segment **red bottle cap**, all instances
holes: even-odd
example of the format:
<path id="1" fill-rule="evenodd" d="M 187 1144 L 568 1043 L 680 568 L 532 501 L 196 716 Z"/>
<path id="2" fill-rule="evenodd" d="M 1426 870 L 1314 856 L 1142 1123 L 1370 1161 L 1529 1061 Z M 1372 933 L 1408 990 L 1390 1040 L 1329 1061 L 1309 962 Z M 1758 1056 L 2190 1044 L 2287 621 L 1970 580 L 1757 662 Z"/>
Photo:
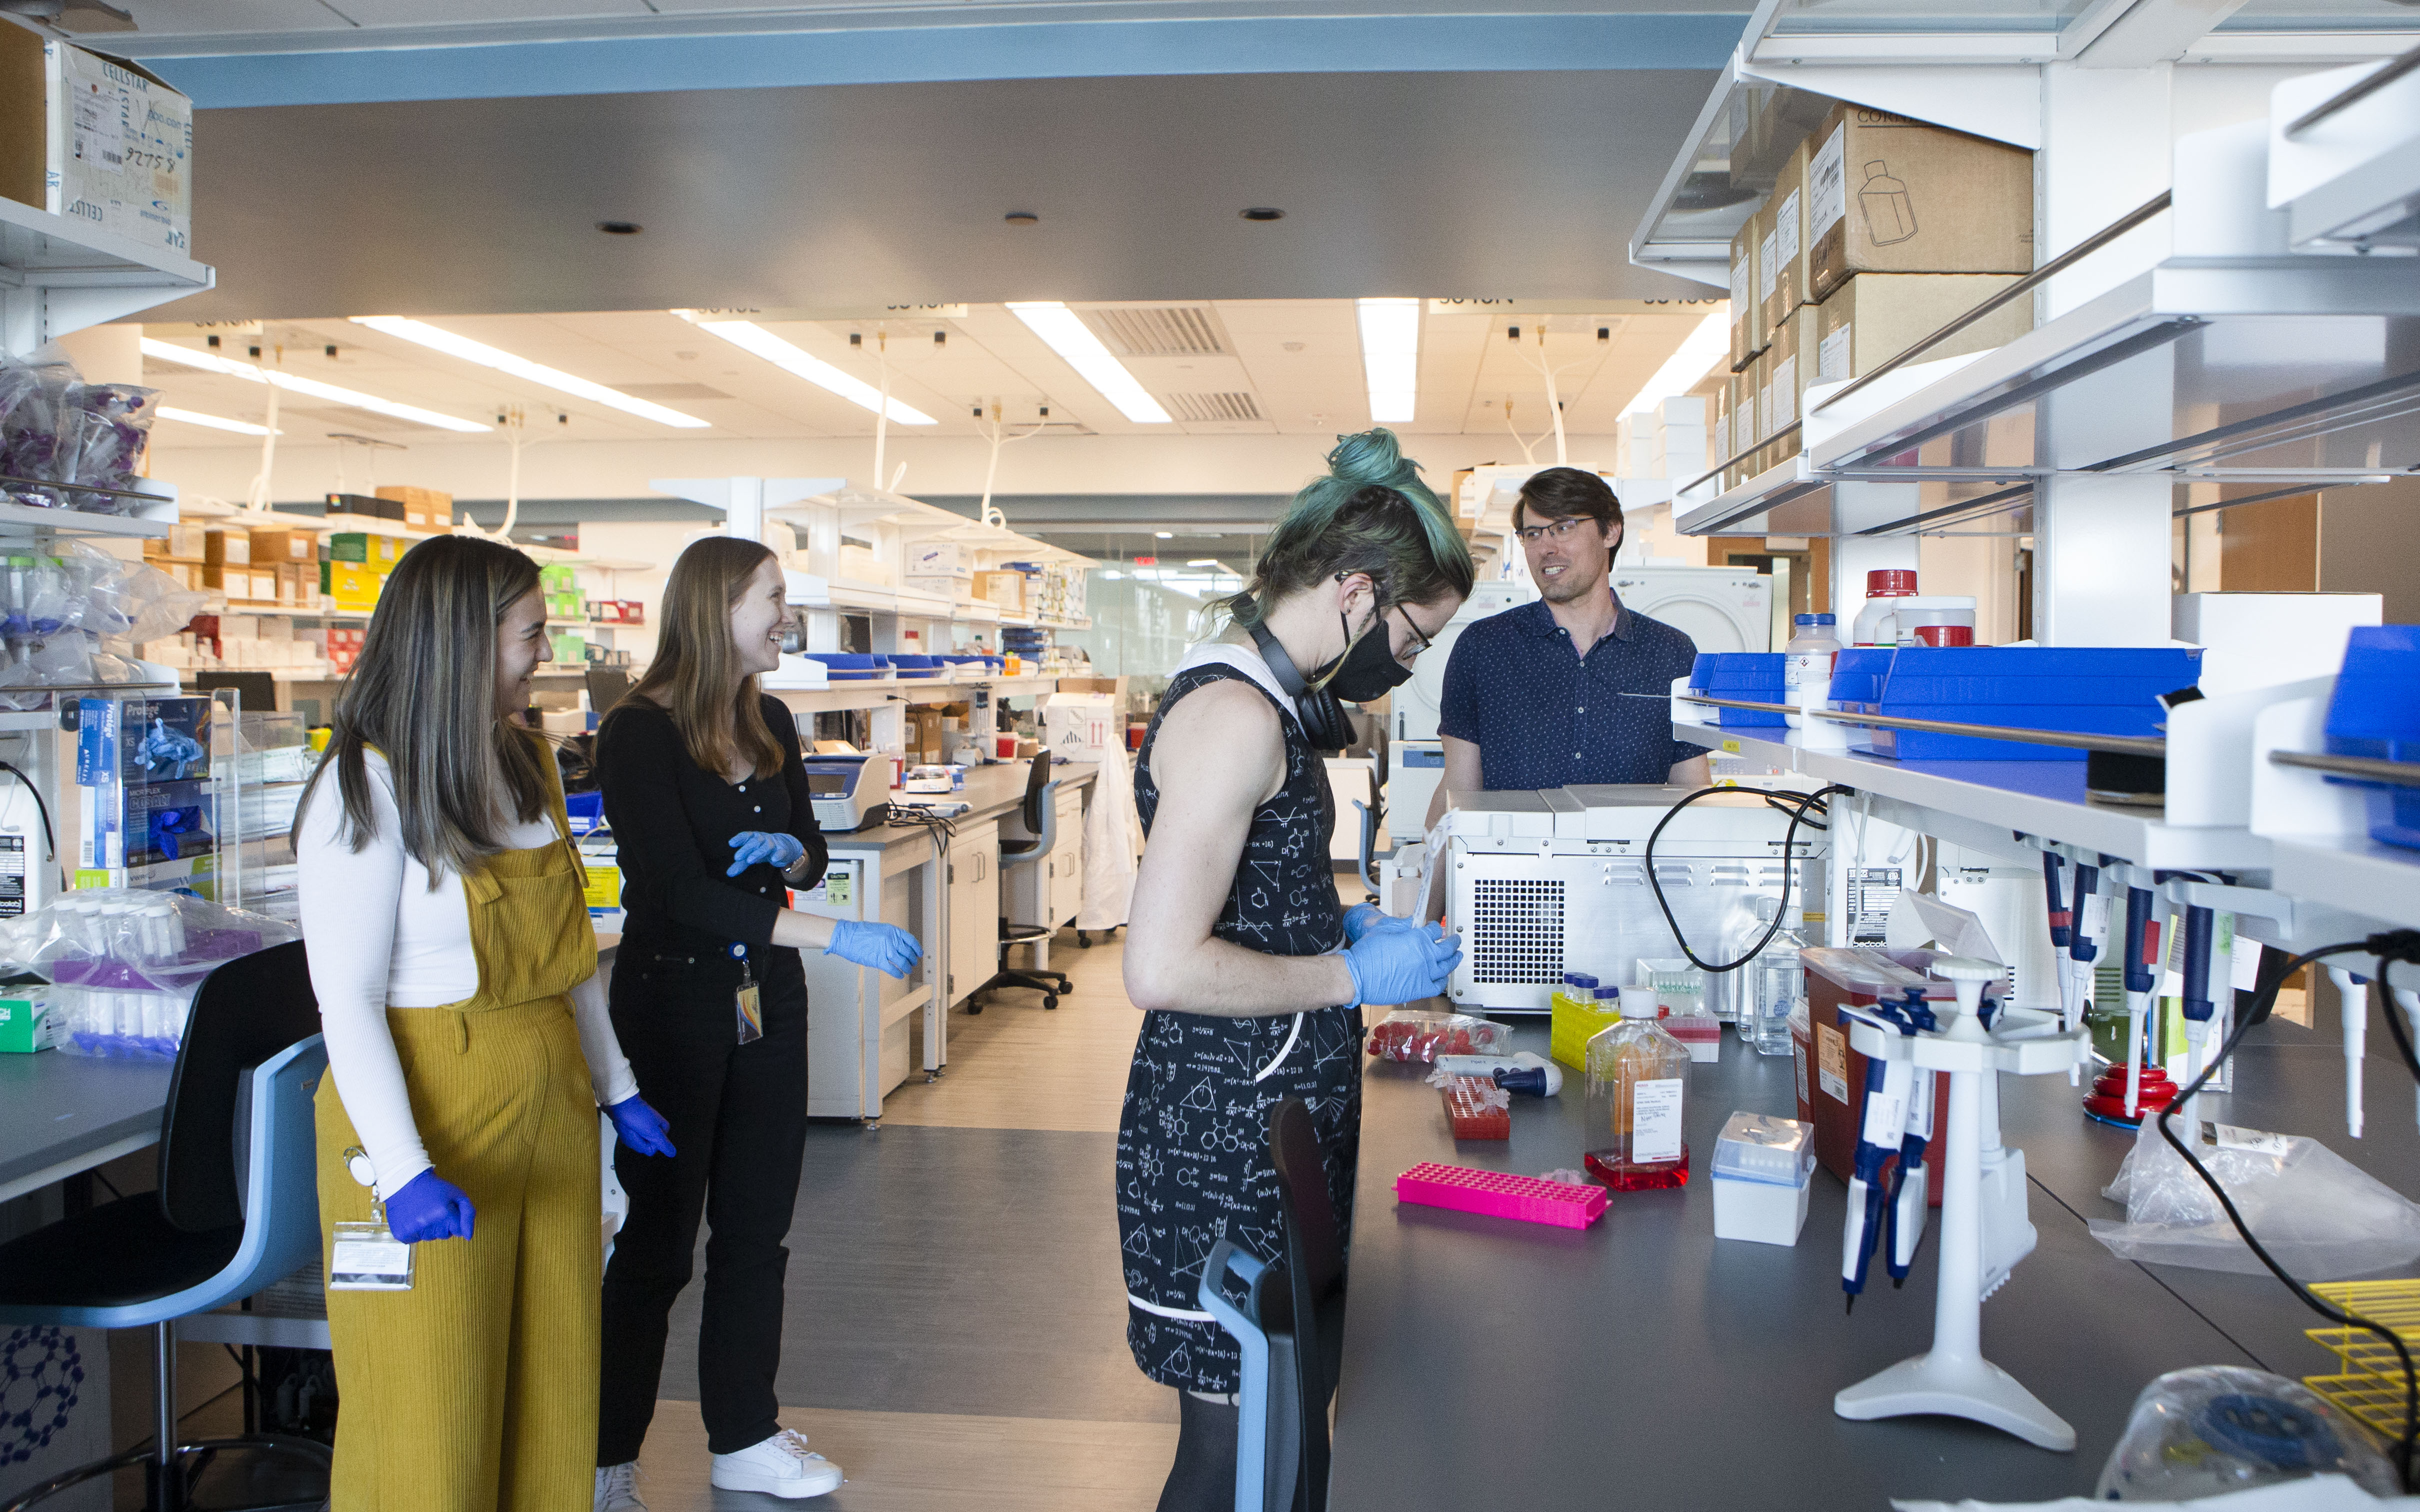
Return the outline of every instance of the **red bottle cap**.
<path id="1" fill-rule="evenodd" d="M 1944 625 L 1915 626 L 1914 633 L 1918 641 L 1929 647 L 1971 647 L 1974 643 L 1974 633 L 1971 626 Z"/>
<path id="2" fill-rule="evenodd" d="M 1868 597 L 1914 595 L 1917 590 L 1917 575 L 1914 569 L 1875 569 L 1869 571 L 1867 592 Z"/>

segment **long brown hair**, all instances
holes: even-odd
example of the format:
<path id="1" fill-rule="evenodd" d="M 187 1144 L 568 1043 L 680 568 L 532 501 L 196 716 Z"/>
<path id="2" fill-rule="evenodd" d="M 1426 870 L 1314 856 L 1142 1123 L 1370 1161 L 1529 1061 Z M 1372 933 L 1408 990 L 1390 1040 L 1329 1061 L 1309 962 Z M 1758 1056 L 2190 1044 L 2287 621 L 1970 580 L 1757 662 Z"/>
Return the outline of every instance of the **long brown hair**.
<path id="1" fill-rule="evenodd" d="M 649 669 L 629 695 L 659 705 L 669 713 L 691 760 L 705 771 L 723 775 L 742 757 L 755 775 L 768 775 L 781 769 L 787 752 L 765 723 L 757 676 L 739 677 L 729 616 L 757 568 L 776 555 L 762 543 L 728 535 L 712 535 L 696 540 L 684 549 L 667 578 L 657 652 Z"/>
<path id="2" fill-rule="evenodd" d="M 365 634 L 358 660 L 334 705 L 331 741 L 297 809 L 294 836 L 320 780 L 334 768 L 345 809 L 344 839 L 357 852 L 378 832 L 365 756 L 374 747 L 389 764 L 405 850 L 429 872 L 433 887 L 445 871 L 467 876 L 504 843 L 500 794 L 514 818 L 527 824 L 543 814 L 550 787 L 545 770 L 550 755 L 538 736 L 498 717 L 495 682 L 499 624 L 513 605 L 540 587 L 540 572 L 529 556 L 495 542 L 466 536 L 441 536 L 410 549 L 388 579 Z"/>

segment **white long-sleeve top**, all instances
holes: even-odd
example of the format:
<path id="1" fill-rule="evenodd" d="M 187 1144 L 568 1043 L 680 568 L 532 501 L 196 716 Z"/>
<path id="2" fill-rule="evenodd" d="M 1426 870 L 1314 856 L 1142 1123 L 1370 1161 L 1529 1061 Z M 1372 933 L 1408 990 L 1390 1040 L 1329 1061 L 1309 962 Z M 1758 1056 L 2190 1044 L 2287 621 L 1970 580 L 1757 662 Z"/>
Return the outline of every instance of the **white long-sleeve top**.
<path id="1" fill-rule="evenodd" d="M 416 1127 L 386 1009 L 442 1007 L 473 996 L 480 985 L 461 877 L 448 871 L 432 891 L 428 871 L 404 850 L 389 765 L 380 754 L 365 754 L 377 831 L 357 853 L 342 839 L 344 804 L 333 772 L 313 792 L 300 830 L 297 856 L 301 917 L 331 1070 L 383 1195 L 392 1196 L 431 1165 Z M 570 991 L 579 1036 L 597 1103 L 609 1106 L 637 1093 L 636 1080 L 612 1029 L 602 981 L 593 975 Z M 550 816 L 512 825 L 501 839 L 505 849 L 534 848 L 561 841 Z"/>

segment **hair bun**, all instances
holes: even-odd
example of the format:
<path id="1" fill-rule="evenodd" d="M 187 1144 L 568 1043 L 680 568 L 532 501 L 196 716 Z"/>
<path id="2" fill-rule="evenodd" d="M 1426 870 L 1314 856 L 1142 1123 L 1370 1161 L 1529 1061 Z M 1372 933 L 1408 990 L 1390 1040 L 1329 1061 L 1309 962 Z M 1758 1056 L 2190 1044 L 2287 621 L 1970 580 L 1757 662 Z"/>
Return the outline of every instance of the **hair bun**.
<path id="1" fill-rule="evenodd" d="M 1379 426 L 1369 431 L 1339 437 L 1337 445 L 1326 457 L 1332 477 L 1356 485 L 1377 485 L 1399 487 L 1417 479 L 1417 467 L 1404 460 L 1396 436 L 1389 430 Z"/>

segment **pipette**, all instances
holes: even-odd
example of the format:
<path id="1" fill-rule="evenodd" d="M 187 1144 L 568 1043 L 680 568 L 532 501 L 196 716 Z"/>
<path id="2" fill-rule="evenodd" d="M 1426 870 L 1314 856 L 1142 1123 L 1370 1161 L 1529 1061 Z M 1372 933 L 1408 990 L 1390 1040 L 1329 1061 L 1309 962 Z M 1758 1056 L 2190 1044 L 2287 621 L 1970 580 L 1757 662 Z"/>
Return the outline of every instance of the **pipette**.
<path id="1" fill-rule="evenodd" d="M 2075 865 L 2075 880 L 2071 901 L 2072 908 L 2071 958 L 2076 983 L 2079 1014 L 2088 1009 L 2095 995 L 2094 965 L 2107 934 L 2108 900 L 2098 892 L 2101 867 L 2079 860 Z"/>
<path id="2" fill-rule="evenodd" d="M 2337 990 L 2343 1031 L 2342 1039 L 2345 1066 L 2346 1118 L 2349 1135 L 2359 1139 L 2364 1133 L 2364 1085 L 2363 1057 L 2366 1052 L 2368 979 L 2342 966 L 2329 965 L 2326 972 Z"/>
<path id="3" fill-rule="evenodd" d="M 2390 995 L 2404 1013 L 2415 1043 L 2420 1043 L 2420 989 L 2394 987 L 2390 986 Z M 2415 1121 L 2420 1121 L 2420 1089 L 2415 1089 Z"/>
<path id="4" fill-rule="evenodd" d="M 2129 1120 L 2139 1119 L 2145 1025 L 2157 978 L 2159 925 L 2152 917 L 2158 895 L 2151 889 L 2130 885 L 2126 893 L 2127 912 L 2123 969 L 2128 1012 L 2128 1055 L 2125 1114 Z"/>
<path id="5" fill-rule="evenodd" d="M 1914 1073 L 1902 1137 L 1886 1208 L 1889 1227 L 1886 1264 L 1894 1288 L 1902 1288 L 1923 1237 L 1929 1207 L 1928 1144 L 1932 1135 L 1935 1073 L 1918 1069 Z M 1912 1037 L 1918 1030 L 1938 1030 L 1936 1015 L 1923 1002 L 1920 989 L 1907 989 L 1907 1001 L 1892 1015 L 1905 1036 Z"/>
<path id="6" fill-rule="evenodd" d="M 2059 998 L 2060 1026 L 2063 1033 L 2075 1027 L 2077 1008 L 2077 986 L 2071 954 L 2074 918 L 2062 901 L 2061 876 L 2064 861 L 2056 852 L 2045 850 L 2042 856 L 2049 933 L 2054 951 L 2055 973 Z M 2071 1087 L 2079 1085 L 2081 1068 L 2070 1067 Z"/>
<path id="7" fill-rule="evenodd" d="M 2189 1053 L 2187 1085 L 2198 1077 L 2203 1068 L 2208 1038 L 2217 1011 L 2210 981 L 2215 921 L 2214 911 L 2209 907 L 2188 903 L 2185 910 L 2182 968 L 2182 1011 Z M 2185 1108 L 2188 1149 L 2198 1147 L 2197 1098 Z"/>
<path id="8" fill-rule="evenodd" d="M 1869 1057 L 1866 1065 L 1860 1133 L 1854 1154 L 1845 1217 L 1842 1257 L 1842 1283 L 1848 1312 L 1864 1288 L 1873 1249 L 1883 1235 L 1886 1191 L 1882 1180 L 1884 1164 L 1899 1152 L 1906 1121 L 1909 1093 L 1916 1073 L 1911 1062 Z M 1875 1014 L 1908 1035 L 1914 1032 L 1894 1012 L 1876 1008 Z M 1920 998 L 1922 989 L 1910 989 Z"/>

